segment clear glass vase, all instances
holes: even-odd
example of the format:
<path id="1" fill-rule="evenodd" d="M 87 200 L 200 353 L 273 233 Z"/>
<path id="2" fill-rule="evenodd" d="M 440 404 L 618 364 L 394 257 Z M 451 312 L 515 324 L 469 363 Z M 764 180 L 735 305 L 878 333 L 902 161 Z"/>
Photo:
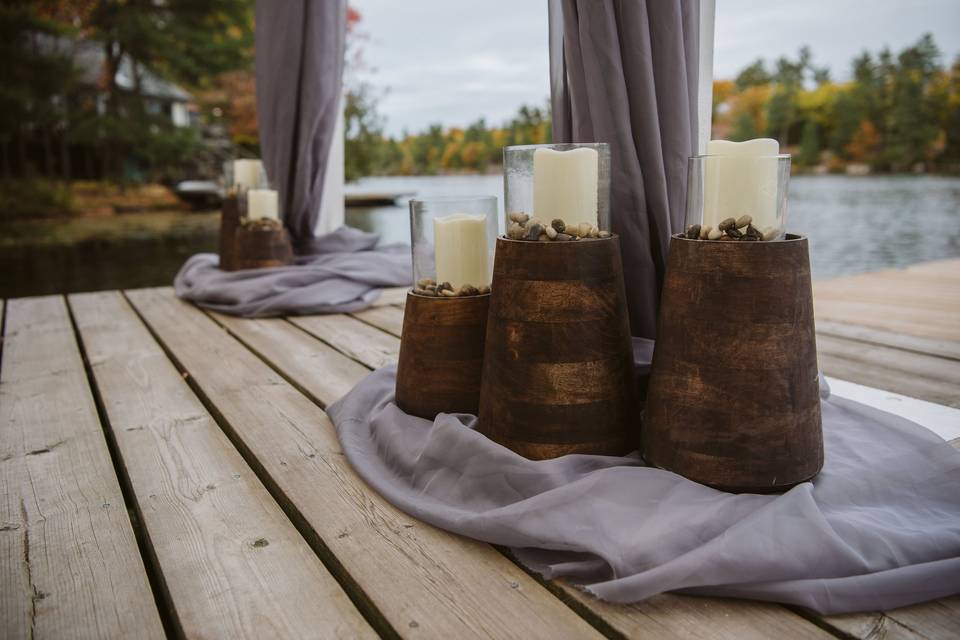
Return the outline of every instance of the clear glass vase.
<path id="1" fill-rule="evenodd" d="M 279 204 L 276 190 L 272 190 L 261 160 L 257 159 L 235 159 L 224 162 L 224 172 L 223 181 L 226 194 L 237 198 L 239 211 L 242 218 L 279 220 Z"/>
<path id="2" fill-rule="evenodd" d="M 782 240 L 786 233 L 787 201 L 792 156 L 786 154 L 766 156 L 731 156 L 705 155 L 691 157 L 688 162 L 688 178 L 684 233 L 705 240 Z"/>
<path id="3" fill-rule="evenodd" d="M 610 191 L 610 151 L 607 143 L 572 143 L 566 144 L 507 146 L 503 150 L 506 229 L 519 217 L 536 218 L 548 225 L 555 219 L 562 220 L 570 229 L 583 223 L 605 231 L 610 229 L 609 209 Z"/>
<path id="4" fill-rule="evenodd" d="M 411 245 L 415 294 L 436 297 L 454 297 L 466 295 L 479 295 L 488 293 L 492 275 L 493 257 L 498 227 L 498 202 L 496 196 L 479 196 L 420 199 L 410 199 Z"/>

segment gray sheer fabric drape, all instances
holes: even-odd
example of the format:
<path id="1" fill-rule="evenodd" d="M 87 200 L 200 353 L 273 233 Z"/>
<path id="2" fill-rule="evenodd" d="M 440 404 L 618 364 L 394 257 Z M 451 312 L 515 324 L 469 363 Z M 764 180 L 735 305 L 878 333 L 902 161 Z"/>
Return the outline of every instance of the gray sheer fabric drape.
<path id="1" fill-rule="evenodd" d="M 525 459 L 479 433 L 474 416 L 439 414 L 433 422 L 405 414 L 394 404 L 395 364 L 374 372 L 326 411 L 335 425 L 344 454 L 361 478 L 398 508 L 430 524 L 468 537 L 511 547 L 522 563 L 548 578 L 565 577 L 604 600 L 632 603 L 666 591 L 775 601 L 808 607 L 825 614 L 889 609 L 957 594 L 960 584 L 960 453 L 933 433 L 907 420 L 822 391 L 825 466 L 818 476 L 779 495 L 731 494 L 711 489 L 670 472 L 646 466 L 639 456 L 569 455 L 539 462 Z M 639 353 L 638 371 L 649 365 L 648 354 Z"/>
<path id="2" fill-rule="evenodd" d="M 215 254 L 198 254 L 188 259 L 173 281 L 177 295 L 202 306 L 235 315 L 259 317 L 286 314 L 327 313 L 356 311 L 372 303 L 379 296 L 378 288 L 410 284 L 412 278 L 409 249 L 398 245 L 380 247 L 377 235 L 344 228 L 322 237 L 314 237 L 320 211 L 323 183 L 340 103 L 346 22 L 346 0 L 286 0 L 256 2 L 256 68 L 258 125 L 263 161 L 273 188 L 279 191 L 283 222 L 289 232 L 298 256 L 295 265 L 279 268 L 223 272 Z"/>
<path id="3" fill-rule="evenodd" d="M 346 27 L 346 0 L 325 0 L 319 3 L 308 0 L 258 0 L 256 4 L 256 68 L 258 128 L 264 165 L 273 187 L 279 191 L 285 224 L 299 252 L 309 252 L 319 214 L 325 171 L 340 103 Z"/>
<path id="4" fill-rule="evenodd" d="M 559 142 L 607 142 L 611 148 L 611 229 L 620 235 L 632 335 L 654 338 L 659 298 L 670 234 L 682 230 L 687 158 L 696 152 L 699 15 L 699 0 L 551 0 L 549 5 L 551 85 L 554 141 Z"/>

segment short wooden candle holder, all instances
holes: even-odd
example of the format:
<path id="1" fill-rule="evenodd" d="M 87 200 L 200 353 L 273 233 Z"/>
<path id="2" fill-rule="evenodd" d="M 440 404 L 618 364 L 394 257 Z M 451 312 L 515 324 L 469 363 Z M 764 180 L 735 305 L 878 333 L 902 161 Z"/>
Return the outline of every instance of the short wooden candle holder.
<path id="1" fill-rule="evenodd" d="M 466 413 L 477 414 L 479 405 L 480 382 L 490 294 L 471 296 L 447 297 L 428 297 L 409 292 L 405 308 L 396 384 L 396 404 L 407 413 L 431 420 L 439 413 Z"/>
<path id="2" fill-rule="evenodd" d="M 293 259 L 292 245 L 287 231 L 280 225 L 265 227 L 255 223 L 236 227 L 235 233 L 233 265 L 236 270 L 285 266 L 291 263 Z"/>
<path id="3" fill-rule="evenodd" d="M 499 238 L 497 242 L 480 400 L 480 428 L 487 436 L 529 459 L 546 459 L 573 453 L 598 454 L 624 454 L 636 449 L 639 443 L 639 424 L 636 419 L 632 353 L 618 237 L 560 242 L 534 242 Z"/>
<path id="4" fill-rule="evenodd" d="M 236 269 L 236 260 L 235 239 L 236 231 L 240 224 L 239 202 L 235 195 L 230 195 L 223 200 L 221 211 L 221 221 L 219 239 L 219 269 L 226 271 L 232 271 Z"/>
<path id="5" fill-rule="evenodd" d="M 783 491 L 816 475 L 824 463 L 813 306 L 807 239 L 790 234 L 784 241 L 751 243 L 689 240 L 679 236 L 672 237 L 661 301 L 657 339 L 643 421 L 643 454 L 648 462 L 698 482 L 728 491 L 768 493 Z"/>

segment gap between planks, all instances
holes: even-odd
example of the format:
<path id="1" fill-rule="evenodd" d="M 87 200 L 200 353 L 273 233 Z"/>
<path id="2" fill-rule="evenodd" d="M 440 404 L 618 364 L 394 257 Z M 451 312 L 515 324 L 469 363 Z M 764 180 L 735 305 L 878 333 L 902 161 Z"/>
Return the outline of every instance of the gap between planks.
<path id="1" fill-rule="evenodd" d="M 70 295 L 69 299 L 81 343 L 87 351 L 92 388 L 101 399 L 104 426 L 115 442 L 120 473 L 129 485 L 131 501 L 142 522 L 156 572 L 162 577 L 169 605 L 179 621 L 179 636 L 236 638 L 333 636 L 372 637 L 376 635 L 200 402 L 124 298 L 117 292 Z"/>
<path id="2" fill-rule="evenodd" d="M 646 626 L 635 626 L 636 617 L 656 618 L 664 624 L 659 633 L 675 632 L 693 619 L 710 626 L 718 636 L 727 629 L 717 628 L 717 620 L 750 619 L 754 629 L 764 622 L 772 625 L 766 629 L 771 636 L 783 629 L 782 613 L 789 610 L 831 632 L 853 637 L 872 638 L 874 629 L 882 628 L 909 637 L 922 637 L 908 630 L 921 627 L 931 637 L 950 637 L 945 631 L 960 598 L 916 605 L 893 611 L 837 616 L 823 616 L 804 610 L 760 603 L 687 597 L 665 594 L 644 602 L 625 606 L 611 605 L 590 597 L 568 584 L 561 582 L 559 587 L 546 583 L 548 587 L 585 607 L 620 632 L 629 635 L 653 630 Z M 341 316 L 288 317 L 290 322 L 315 338 L 324 346 L 331 347 L 372 369 L 394 361 L 399 349 L 399 340 L 383 339 L 382 333 L 392 333 L 366 318 L 362 324 Z M 291 360 L 292 352 L 278 355 L 275 342 L 272 349 L 268 339 L 261 335 L 257 353 L 289 380 L 308 380 L 312 382 L 302 390 L 316 401 L 323 402 L 320 397 L 339 398 L 326 387 L 326 377 L 309 368 L 309 360 L 302 357 L 309 349 L 309 343 L 299 343 L 300 359 Z M 218 316 L 239 339 L 243 340 L 248 320 Z M 743 635 L 746 625 L 729 628 L 732 635 Z M 398 312 L 402 324 L 402 311 L 397 309 L 391 322 L 396 328 Z M 938 360 L 940 366 L 954 367 L 951 361 Z M 376 315 L 376 322 L 383 322 L 383 311 Z M 695 627 L 686 627 L 684 632 L 695 633 Z M 929 342 L 921 340 L 918 344 L 927 347 Z M 349 386 L 360 380 L 360 375 Z"/>
<path id="3" fill-rule="evenodd" d="M 176 299 L 170 289 L 130 291 L 127 296 L 181 370 L 188 371 L 197 391 L 213 409 L 250 464 L 306 535 L 328 549 L 330 556 L 402 636 L 471 636 L 588 637 L 596 633 L 586 622 L 508 560 L 487 545 L 451 534 L 411 519 L 368 488 L 345 461 L 330 420 L 317 405 L 286 382 L 254 354 L 196 308 Z"/>
<path id="4" fill-rule="evenodd" d="M 0 372 L 0 482 L 3 498 L 0 502 L 0 576 L 0 628 L 4 637 L 68 637 L 96 630 L 101 636 L 159 638 L 167 636 L 137 542 L 96 409 L 63 297 L 48 296 L 10 300 L 6 305 L 5 336 Z"/>
<path id="5" fill-rule="evenodd" d="M 372 369 L 394 361 L 399 349 L 399 340 L 372 325 L 347 316 L 339 315 L 292 317 L 267 321 L 242 319 L 210 312 L 213 318 L 281 375 L 318 404 L 324 406 L 340 397 L 333 387 L 334 381 L 309 353 L 323 353 L 322 359 L 328 361 L 337 355 L 343 362 L 359 362 L 366 366 L 352 372 L 352 378 L 341 385 L 350 388 Z M 526 572 L 569 606 L 605 633 L 630 636 L 653 634 L 659 636 L 693 638 L 700 637 L 706 625 L 714 638 L 764 638 L 786 632 L 792 637 L 832 637 L 822 629 L 783 606 L 775 604 L 712 598 L 700 598 L 663 594 L 644 602 L 630 605 L 616 605 L 597 600 L 564 581 L 546 582 L 534 574 Z M 497 549 L 508 558 L 513 559 L 505 549 Z"/>

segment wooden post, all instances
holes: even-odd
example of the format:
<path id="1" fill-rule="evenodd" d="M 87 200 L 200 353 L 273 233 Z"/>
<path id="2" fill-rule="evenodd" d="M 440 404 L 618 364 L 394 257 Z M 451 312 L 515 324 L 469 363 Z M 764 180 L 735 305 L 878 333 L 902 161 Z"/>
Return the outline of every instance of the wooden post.
<path id="1" fill-rule="evenodd" d="M 644 417 L 643 454 L 650 463 L 704 484 L 731 491 L 776 493 L 815 476 L 823 465 L 823 450 L 814 319 L 807 239 L 789 234 L 786 240 L 774 242 L 729 242 L 690 240 L 676 235 L 672 238 L 661 302 L 657 336 Z"/>
<path id="2" fill-rule="evenodd" d="M 429 297 L 408 292 L 405 308 L 397 374 L 396 403 L 405 412 L 431 420 L 439 413 L 466 413 L 477 414 L 479 405 L 480 383 L 488 309 L 490 294 L 474 296 L 448 297 Z"/>
<path id="3" fill-rule="evenodd" d="M 480 429 L 491 438 L 530 459 L 545 459 L 572 453 L 625 454 L 637 448 L 639 440 L 631 345 L 618 237 L 572 241 L 534 242 L 498 238 L 488 322 L 480 403 Z"/>

